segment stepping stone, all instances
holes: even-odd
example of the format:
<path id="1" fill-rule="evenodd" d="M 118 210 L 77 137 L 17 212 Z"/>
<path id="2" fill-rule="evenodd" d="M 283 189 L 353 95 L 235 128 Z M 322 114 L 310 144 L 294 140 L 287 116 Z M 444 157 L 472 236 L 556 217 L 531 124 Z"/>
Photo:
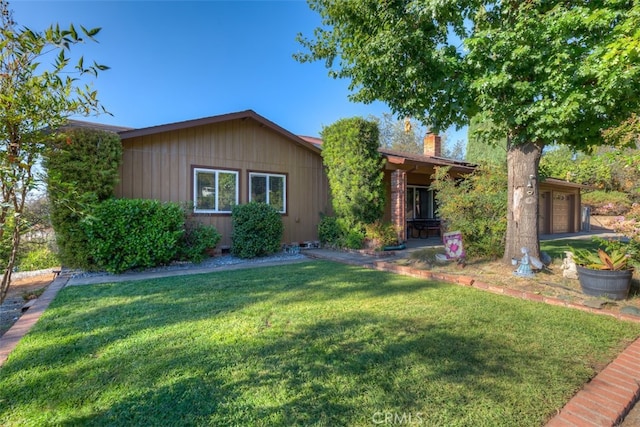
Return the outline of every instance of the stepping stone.
<path id="1" fill-rule="evenodd" d="M 640 308 L 633 306 L 626 306 L 622 308 L 621 308 L 620 312 L 622 313 L 629 314 L 633 315 L 640 316 Z"/>
<path id="2" fill-rule="evenodd" d="M 598 309 L 602 309 L 603 307 L 607 302 L 607 301 L 599 299 L 594 299 L 596 300 L 587 300 L 583 302 L 583 305 L 592 308 Z"/>

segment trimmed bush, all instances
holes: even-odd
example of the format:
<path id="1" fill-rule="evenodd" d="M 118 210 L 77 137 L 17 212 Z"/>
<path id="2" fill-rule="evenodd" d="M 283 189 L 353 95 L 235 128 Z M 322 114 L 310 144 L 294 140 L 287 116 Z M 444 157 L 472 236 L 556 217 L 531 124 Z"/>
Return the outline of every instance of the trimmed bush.
<path id="1" fill-rule="evenodd" d="M 138 268 L 148 268 L 169 263 L 177 254 L 179 241 L 184 231 L 183 209 L 177 203 L 164 203 L 154 200 L 132 199 L 111 199 L 101 203 L 95 208 L 93 216 L 83 222 L 93 258 L 99 268 L 115 273 Z"/>
<path id="2" fill-rule="evenodd" d="M 117 182 L 122 150 L 120 137 L 116 133 L 89 129 L 72 129 L 63 134 L 61 139 L 52 142 L 45 156 L 44 163 L 47 173 L 47 187 L 51 205 L 51 221 L 56 233 L 56 238 L 61 262 L 67 267 L 90 269 L 95 268 L 94 261 L 90 256 L 91 250 L 82 223 L 83 219 L 91 215 L 94 208 L 102 201 L 112 197 L 114 188 Z"/>
<path id="3" fill-rule="evenodd" d="M 281 250 L 282 239 L 284 228 L 280 215 L 275 208 L 264 203 L 252 202 L 244 205 L 235 205 L 232 210 L 232 220 L 233 228 L 231 253 L 241 258 L 251 258 L 268 255 L 277 252 Z"/>
<path id="4" fill-rule="evenodd" d="M 385 203 L 384 178 L 383 166 L 385 161 L 379 151 L 379 130 L 376 122 L 366 120 L 360 117 L 340 120 L 322 130 L 321 134 L 323 141 L 322 158 L 327 170 L 327 175 L 332 196 L 332 204 L 337 217 L 350 227 L 362 228 L 366 224 L 372 223 L 383 217 Z"/>

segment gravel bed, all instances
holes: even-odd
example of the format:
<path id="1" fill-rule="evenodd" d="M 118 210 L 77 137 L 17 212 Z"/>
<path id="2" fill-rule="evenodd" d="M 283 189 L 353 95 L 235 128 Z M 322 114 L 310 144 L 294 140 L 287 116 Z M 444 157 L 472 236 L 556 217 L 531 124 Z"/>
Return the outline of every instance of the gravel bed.
<path id="1" fill-rule="evenodd" d="M 212 269 L 241 264 L 250 265 L 298 260 L 307 258 L 303 253 L 288 253 L 282 252 L 272 255 L 250 259 L 245 259 L 226 254 L 209 258 L 198 264 L 187 262 L 173 262 L 168 265 L 141 270 L 131 270 L 124 273 L 137 272 L 155 272 L 174 271 L 194 269 Z M 63 269 L 61 274 L 73 278 L 83 278 L 105 276 L 118 276 L 115 274 L 103 271 L 95 272 L 91 272 L 80 270 L 69 270 Z"/>

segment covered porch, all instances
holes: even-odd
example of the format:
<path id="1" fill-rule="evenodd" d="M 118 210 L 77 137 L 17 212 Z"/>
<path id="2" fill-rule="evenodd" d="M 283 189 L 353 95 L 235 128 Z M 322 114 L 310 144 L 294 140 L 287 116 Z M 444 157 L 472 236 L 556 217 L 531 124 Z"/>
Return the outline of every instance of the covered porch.
<path id="1" fill-rule="evenodd" d="M 467 163 L 433 156 L 394 152 L 386 150 L 380 150 L 387 160 L 385 168 L 385 176 L 388 203 L 385 214 L 385 219 L 393 224 L 398 231 L 398 240 L 407 243 L 413 242 L 417 245 L 437 242 L 441 243 L 441 237 L 444 231 L 444 225 L 438 215 L 438 209 L 435 191 L 430 188 L 435 168 L 440 167 L 450 167 L 450 173 L 454 179 L 474 171 L 474 167 Z"/>

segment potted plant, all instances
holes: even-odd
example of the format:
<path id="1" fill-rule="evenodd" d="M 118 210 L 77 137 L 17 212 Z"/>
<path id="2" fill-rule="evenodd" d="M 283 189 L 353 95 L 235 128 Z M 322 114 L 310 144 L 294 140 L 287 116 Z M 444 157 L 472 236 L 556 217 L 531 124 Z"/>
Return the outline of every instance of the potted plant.
<path id="1" fill-rule="evenodd" d="M 579 281 L 583 292 L 588 295 L 598 297 L 602 296 L 617 300 L 625 299 L 628 295 L 631 283 L 633 272 L 633 268 L 630 263 L 630 258 L 620 245 L 611 245 L 608 254 L 605 250 L 600 249 L 595 253 L 585 250 L 573 250 Z"/>

